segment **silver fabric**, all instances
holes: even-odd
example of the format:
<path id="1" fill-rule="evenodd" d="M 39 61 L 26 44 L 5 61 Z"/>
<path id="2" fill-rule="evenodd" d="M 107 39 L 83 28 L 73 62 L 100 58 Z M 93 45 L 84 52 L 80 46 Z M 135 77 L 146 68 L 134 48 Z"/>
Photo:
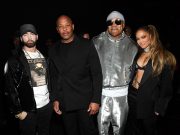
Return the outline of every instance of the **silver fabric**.
<path id="1" fill-rule="evenodd" d="M 107 32 L 103 32 L 98 36 L 94 38 L 93 37 L 93 41 L 97 50 L 100 60 L 102 68 L 103 76 L 103 88 L 110 87 L 119 87 L 124 86 L 129 84 L 130 80 L 130 76 L 131 66 L 133 62 L 133 60 L 137 52 L 137 48 L 134 41 L 128 37 L 123 33 L 120 39 L 118 40 L 113 40 Z"/>
<path id="2" fill-rule="evenodd" d="M 123 133 L 127 117 L 128 111 L 128 109 L 127 96 L 117 97 L 112 97 L 102 96 L 102 105 L 99 112 L 98 117 L 98 124 L 99 134 L 102 135 L 108 135 L 110 123 L 111 121 L 113 128 L 113 134 L 116 135 L 123 135 Z"/>
<path id="3" fill-rule="evenodd" d="M 120 38 L 116 40 L 113 39 L 108 33 L 109 32 L 102 32 L 101 34 L 96 37 L 93 38 L 93 41 L 97 50 L 100 59 L 103 75 L 103 90 L 108 89 L 108 94 L 111 90 L 114 93 L 119 92 L 117 93 L 121 95 L 117 96 L 114 94 L 110 95 L 112 96 L 102 95 L 102 99 L 101 106 L 98 116 L 98 123 L 99 131 L 100 135 L 108 135 L 108 132 L 110 123 L 112 124 L 113 128 L 114 135 L 123 135 L 123 132 L 124 126 L 126 122 L 128 112 L 127 93 L 128 92 L 123 92 L 124 94 L 120 94 L 125 90 L 120 88 L 126 86 L 128 87 L 130 80 L 131 67 L 133 63 L 134 58 L 137 52 L 137 47 L 135 42 L 131 39 L 123 32 Z M 119 88 L 118 92 L 117 90 L 117 88 Z"/>

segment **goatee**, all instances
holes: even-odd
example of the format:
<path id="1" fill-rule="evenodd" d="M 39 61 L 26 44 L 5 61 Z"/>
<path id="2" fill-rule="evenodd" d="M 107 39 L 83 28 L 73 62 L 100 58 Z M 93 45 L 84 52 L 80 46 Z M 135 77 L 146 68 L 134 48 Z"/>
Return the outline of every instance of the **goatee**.
<path id="1" fill-rule="evenodd" d="M 30 43 L 26 42 L 26 44 L 24 41 L 24 45 L 29 48 L 34 48 L 32 47 L 36 46 L 36 42 L 32 41 Z"/>

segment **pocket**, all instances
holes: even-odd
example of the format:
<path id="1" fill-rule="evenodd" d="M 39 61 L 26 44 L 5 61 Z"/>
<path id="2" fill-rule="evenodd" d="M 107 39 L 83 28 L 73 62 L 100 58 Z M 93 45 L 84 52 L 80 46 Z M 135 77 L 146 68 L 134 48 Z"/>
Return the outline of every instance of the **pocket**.
<path id="1" fill-rule="evenodd" d="M 21 121 L 23 121 L 27 120 L 29 116 L 29 112 L 26 112 L 27 114 L 23 120 Z"/>

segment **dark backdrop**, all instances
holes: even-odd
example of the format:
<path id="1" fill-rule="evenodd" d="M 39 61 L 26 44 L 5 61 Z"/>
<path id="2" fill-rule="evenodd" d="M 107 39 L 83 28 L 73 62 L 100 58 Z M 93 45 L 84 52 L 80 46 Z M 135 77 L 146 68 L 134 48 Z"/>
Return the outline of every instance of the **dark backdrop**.
<path id="1" fill-rule="evenodd" d="M 105 31 L 106 27 L 105 23 L 107 15 L 114 10 L 120 11 L 124 16 L 127 24 L 132 28 L 133 32 L 140 26 L 144 25 L 151 24 L 155 25 L 159 32 L 163 44 L 167 46 L 175 55 L 178 61 L 177 69 L 175 75 L 175 82 L 174 80 L 175 91 L 180 91 L 179 59 L 180 50 L 179 49 L 180 14 L 180 1 L 176 1 L 172 0 L 165 2 L 160 1 L 156 0 L 148 0 L 140 1 L 136 0 L 132 1 L 128 0 L 124 1 L 120 0 L 87 0 L 81 1 L 75 0 L 71 1 L 65 0 L 52 1 L 54 0 L 35 1 L 31 0 L 29 1 L 25 0 L 23 1 L 13 0 L 11 1 L 1 1 L 0 4 L 0 122 L 3 117 L 3 113 L 7 113 L 6 110 L 7 108 L 3 96 L 3 71 L 4 65 L 10 53 L 10 49 L 13 48 L 12 38 L 14 34 L 19 28 L 19 26 L 25 23 L 31 23 L 35 25 L 37 29 L 39 36 L 39 44 L 43 47 L 44 43 L 47 38 L 51 38 L 55 41 L 59 38 L 55 28 L 55 22 L 57 17 L 62 14 L 67 14 L 71 16 L 75 24 L 75 32 L 78 34 L 85 31 L 90 33 L 91 37 L 96 35 L 103 31 Z M 179 97 L 177 98 L 173 98 L 172 107 L 176 106 L 177 107 L 180 103 Z M 169 107 L 174 117 L 174 111 L 179 117 L 180 112 L 180 108 L 179 110 Z M 173 130 L 170 130 L 170 132 L 180 129 L 173 126 Z M 170 120 L 176 120 L 179 126 L 179 122 L 176 117 Z"/>

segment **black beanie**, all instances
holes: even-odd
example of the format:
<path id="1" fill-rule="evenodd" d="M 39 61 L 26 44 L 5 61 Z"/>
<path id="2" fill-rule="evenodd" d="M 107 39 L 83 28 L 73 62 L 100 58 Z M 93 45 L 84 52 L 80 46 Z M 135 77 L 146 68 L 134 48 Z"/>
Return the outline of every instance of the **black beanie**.
<path id="1" fill-rule="evenodd" d="M 31 24 L 24 24 L 20 26 L 20 36 L 21 36 L 26 33 L 29 32 L 31 32 L 37 35 L 37 32 L 35 26 Z"/>

